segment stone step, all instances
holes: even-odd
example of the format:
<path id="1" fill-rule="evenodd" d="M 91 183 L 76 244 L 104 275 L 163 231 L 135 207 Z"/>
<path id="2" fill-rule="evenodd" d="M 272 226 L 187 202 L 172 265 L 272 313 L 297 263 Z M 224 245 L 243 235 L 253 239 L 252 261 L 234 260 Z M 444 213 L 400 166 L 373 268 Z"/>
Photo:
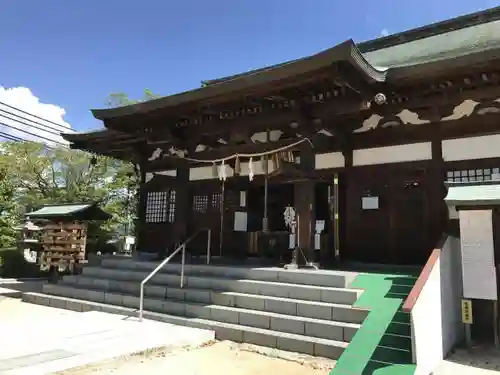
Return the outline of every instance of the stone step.
<path id="1" fill-rule="evenodd" d="M 347 342 L 331 340 L 290 333 L 287 333 L 238 324 L 228 323 L 198 318 L 193 318 L 177 316 L 145 310 L 143 318 L 167 322 L 173 324 L 206 329 L 214 330 L 218 340 L 228 340 L 258 345 L 333 359 L 338 359 L 348 344 Z M 78 311 L 87 311 L 94 310 L 124 315 L 137 316 L 137 309 L 66 297 L 50 295 L 42 293 L 24 293 L 23 300 L 27 302 Z"/>
<path id="2" fill-rule="evenodd" d="M 145 297 L 159 298 L 178 301 L 210 304 L 249 309 L 310 318 L 331 320 L 332 316 L 337 316 L 336 320 L 345 322 L 358 323 L 364 319 L 368 313 L 366 310 L 354 309 L 350 305 L 329 303 L 295 299 L 249 294 L 245 293 L 212 291 L 204 289 L 174 288 L 151 284 L 146 284 L 144 289 Z M 140 292 L 140 284 L 136 282 L 119 281 L 107 279 L 99 279 L 82 276 L 67 276 L 63 279 L 62 284 L 122 294 L 129 294 L 138 296 Z"/>
<path id="3" fill-rule="evenodd" d="M 363 290 L 332 287 L 303 285 L 290 283 L 266 281 L 247 279 L 232 279 L 207 276 L 188 276 L 184 277 L 184 286 L 189 288 L 243 293 L 287 298 L 343 304 L 353 304 L 361 294 Z M 103 279 L 110 279 L 124 281 L 134 281 L 139 283 L 150 274 L 146 271 L 138 271 L 122 269 L 116 269 L 100 267 L 86 267 L 83 271 L 83 276 L 87 277 Z M 180 276 L 163 273 L 158 273 L 149 281 L 154 284 L 175 287 L 180 287 Z"/>
<path id="4" fill-rule="evenodd" d="M 294 270 L 286 270 L 282 268 L 272 267 L 264 267 L 258 268 L 226 266 L 196 265 L 186 264 L 184 269 L 185 275 L 241 279 L 269 281 L 317 286 L 344 288 L 354 278 L 355 274 L 351 272 L 319 270 L 306 270 L 302 269 Z M 102 267 L 109 268 L 145 271 L 153 271 L 161 262 L 150 262 L 108 258 L 102 260 Z M 163 273 L 180 274 L 182 265 L 174 263 L 166 263 L 159 272 Z"/>
<path id="5" fill-rule="evenodd" d="M 240 308 L 198 303 L 187 303 L 162 299 L 144 298 L 144 308 L 148 310 L 167 314 L 218 321 L 225 323 L 238 324 L 257 328 L 268 329 L 289 333 L 299 334 L 338 341 L 350 341 L 360 327 L 360 323 L 349 323 L 344 321 L 344 316 L 337 317 L 332 315 L 327 319 L 316 319 Z M 76 288 L 62 285 L 45 285 L 43 292 L 47 294 L 95 302 L 112 304 L 136 309 L 139 305 L 139 297 L 116 293 L 107 293 L 103 291 Z M 353 310 L 349 317 L 352 321 L 358 310 Z"/>

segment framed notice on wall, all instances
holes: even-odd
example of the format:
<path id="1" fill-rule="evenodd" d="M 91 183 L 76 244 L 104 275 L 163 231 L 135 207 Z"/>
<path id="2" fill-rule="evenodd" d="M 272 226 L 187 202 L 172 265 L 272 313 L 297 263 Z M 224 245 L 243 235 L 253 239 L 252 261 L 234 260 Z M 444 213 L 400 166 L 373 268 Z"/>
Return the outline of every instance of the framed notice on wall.
<path id="1" fill-rule="evenodd" d="M 496 271 L 494 261 L 494 251 L 492 217 L 492 210 L 459 210 L 460 233 L 463 283 L 463 294 L 464 298 L 473 299 L 497 300 L 497 292 Z"/>

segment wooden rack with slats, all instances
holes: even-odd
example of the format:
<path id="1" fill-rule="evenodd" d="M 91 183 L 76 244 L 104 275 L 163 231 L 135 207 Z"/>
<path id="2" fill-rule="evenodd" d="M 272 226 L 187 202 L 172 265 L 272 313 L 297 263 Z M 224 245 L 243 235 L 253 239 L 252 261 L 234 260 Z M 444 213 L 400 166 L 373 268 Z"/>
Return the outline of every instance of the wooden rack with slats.
<path id="1" fill-rule="evenodd" d="M 74 273 L 76 265 L 85 261 L 85 254 L 87 231 L 87 227 L 84 223 L 76 222 L 47 223 L 43 228 L 41 237 L 42 253 L 40 259 L 40 266 L 41 270 L 50 270 L 53 266 L 60 272 L 69 272 Z"/>

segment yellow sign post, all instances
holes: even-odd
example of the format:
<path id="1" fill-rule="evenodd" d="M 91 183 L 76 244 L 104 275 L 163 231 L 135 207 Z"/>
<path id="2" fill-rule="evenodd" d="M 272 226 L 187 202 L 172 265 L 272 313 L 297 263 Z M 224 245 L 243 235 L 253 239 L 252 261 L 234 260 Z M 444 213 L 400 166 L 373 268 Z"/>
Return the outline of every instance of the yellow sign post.
<path id="1" fill-rule="evenodd" d="M 462 319 L 462 323 L 466 324 L 470 324 L 469 325 L 473 323 L 472 306 L 472 301 L 467 299 L 462 299 L 461 303 Z"/>

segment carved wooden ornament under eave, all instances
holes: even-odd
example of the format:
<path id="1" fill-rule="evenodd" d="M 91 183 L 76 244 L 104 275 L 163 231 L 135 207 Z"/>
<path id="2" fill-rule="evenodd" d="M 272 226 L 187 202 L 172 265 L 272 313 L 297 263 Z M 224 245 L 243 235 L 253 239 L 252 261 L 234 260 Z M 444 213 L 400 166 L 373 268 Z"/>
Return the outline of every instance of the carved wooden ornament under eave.
<path id="1" fill-rule="evenodd" d="M 500 111 L 500 103 L 495 100 L 496 101 L 492 101 L 478 104 L 475 108 L 474 112 L 479 115 L 483 115 L 493 113 L 499 113 Z"/>

